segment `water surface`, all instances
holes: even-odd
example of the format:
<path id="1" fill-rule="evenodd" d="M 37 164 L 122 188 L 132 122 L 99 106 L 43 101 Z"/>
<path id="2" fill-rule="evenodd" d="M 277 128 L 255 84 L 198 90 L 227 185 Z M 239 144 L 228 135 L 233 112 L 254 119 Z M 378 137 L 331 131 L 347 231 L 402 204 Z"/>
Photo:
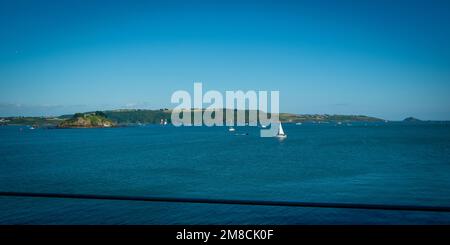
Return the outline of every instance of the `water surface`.
<path id="1" fill-rule="evenodd" d="M 450 124 L 361 123 L 348 125 L 320 124 L 284 125 L 288 139 L 259 138 L 259 129 L 254 127 L 238 127 L 236 132 L 230 132 L 224 127 L 187 127 L 157 126 L 93 129 L 42 129 L 30 130 L 24 127 L 8 126 L 0 127 L 0 191 L 11 191 L 129 195 L 297 201 L 431 205 L 450 205 Z M 148 203 L 114 201 L 66 200 L 2 197 L 0 201 L 0 223 L 9 224 L 206 224 L 214 223 L 281 224 L 413 224 L 450 223 L 450 214 L 440 213 L 327 209 L 308 208 L 259 207 L 227 205 Z"/>

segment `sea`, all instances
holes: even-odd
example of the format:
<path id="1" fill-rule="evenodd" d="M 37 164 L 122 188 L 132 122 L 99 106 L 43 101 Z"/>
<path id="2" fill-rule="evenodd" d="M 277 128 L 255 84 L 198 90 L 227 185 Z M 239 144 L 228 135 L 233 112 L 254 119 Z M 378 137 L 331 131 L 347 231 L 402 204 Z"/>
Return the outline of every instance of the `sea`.
<path id="1" fill-rule="evenodd" d="M 151 125 L 113 128 L 67 129 L 30 128 L 23 126 L 0 126 L 0 191 L 160 197 L 336 203 L 404 205 L 450 206 L 450 124 L 444 122 L 426 123 L 378 122 L 374 123 L 325 123 L 283 124 L 287 139 L 261 138 L 259 127 L 236 127 L 236 131 L 230 132 L 227 127 L 182 127 Z M 442 212 L 374 210 L 354 209 L 264 206 L 225 204 L 209 204 L 44 198 L 38 197 L 0 197 L 0 224 L 450 224 L 450 213 Z"/>

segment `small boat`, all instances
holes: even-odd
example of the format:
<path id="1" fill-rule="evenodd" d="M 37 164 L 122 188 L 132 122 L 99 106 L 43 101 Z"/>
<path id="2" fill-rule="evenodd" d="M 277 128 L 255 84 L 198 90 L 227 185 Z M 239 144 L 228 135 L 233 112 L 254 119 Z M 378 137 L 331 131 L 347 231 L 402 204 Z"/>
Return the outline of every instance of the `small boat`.
<path id="1" fill-rule="evenodd" d="M 236 130 L 232 127 L 231 126 L 228 130 L 231 132 L 234 132 Z"/>
<path id="2" fill-rule="evenodd" d="M 36 128 L 32 126 L 29 127 L 30 130 L 34 130 Z"/>
<path id="3" fill-rule="evenodd" d="M 302 125 L 302 123 L 301 122 L 297 122 L 296 125 Z"/>
<path id="4" fill-rule="evenodd" d="M 280 122 L 277 135 L 274 137 L 282 138 L 286 138 L 287 136 L 284 132 L 283 127 L 282 129 L 282 125 Z"/>

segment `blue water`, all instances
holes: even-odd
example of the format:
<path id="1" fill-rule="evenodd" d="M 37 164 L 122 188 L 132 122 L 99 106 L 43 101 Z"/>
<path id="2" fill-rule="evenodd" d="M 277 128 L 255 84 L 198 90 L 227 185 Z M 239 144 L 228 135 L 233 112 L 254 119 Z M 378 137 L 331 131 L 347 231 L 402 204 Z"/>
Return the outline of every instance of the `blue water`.
<path id="1" fill-rule="evenodd" d="M 322 124 L 284 125 L 288 139 L 259 138 L 259 129 L 254 127 L 238 127 L 236 132 L 230 132 L 224 127 L 187 127 L 157 126 L 93 129 L 42 129 L 30 130 L 24 127 L 10 126 L 0 127 L 0 191 L 46 192 L 211 198 L 390 204 L 439 205 L 450 206 L 450 124 L 430 124 L 374 123 L 345 125 Z M 450 224 L 450 213 L 351 210 L 315 208 L 243 206 L 233 205 L 160 203 L 148 203 L 124 201 L 68 200 L 57 199 L 0 197 L 0 224 L 7 224 Z"/>

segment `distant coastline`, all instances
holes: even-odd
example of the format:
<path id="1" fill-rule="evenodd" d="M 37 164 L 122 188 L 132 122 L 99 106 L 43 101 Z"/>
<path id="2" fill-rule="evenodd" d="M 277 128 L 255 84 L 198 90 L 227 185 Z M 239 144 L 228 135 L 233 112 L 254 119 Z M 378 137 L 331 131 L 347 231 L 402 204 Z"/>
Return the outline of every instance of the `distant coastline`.
<path id="1" fill-rule="evenodd" d="M 153 110 L 143 109 L 119 109 L 115 110 L 111 110 L 91 112 L 77 113 L 69 115 L 63 115 L 55 117 L 0 117 L 0 125 L 27 125 L 37 127 L 75 128 L 97 128 L 136 125 L 143 124 L 159 124 L 163 120 L 170 122 L 172 110 L 166 109 Z M 287 123 L 333 123 L 368 122 L 387 122 L 384 119 L 362 115 L 340 115 L 318 114 L 303 114 L 279 113 L 280 122 Z M 428 122 L 409 117 L 404 120 L 404 122 Z M 228 110 L 224 109 L 224 122 L 227 120 L 225 115 Z M 247 123 L 249 110 L 245 110 Z M 234 109 L 235 119 L 238 111 Z M 197 112 L 201 110 L 192 110 L 192 113 Z M 256 113 L 264 113 L 259 111 Z"/>

